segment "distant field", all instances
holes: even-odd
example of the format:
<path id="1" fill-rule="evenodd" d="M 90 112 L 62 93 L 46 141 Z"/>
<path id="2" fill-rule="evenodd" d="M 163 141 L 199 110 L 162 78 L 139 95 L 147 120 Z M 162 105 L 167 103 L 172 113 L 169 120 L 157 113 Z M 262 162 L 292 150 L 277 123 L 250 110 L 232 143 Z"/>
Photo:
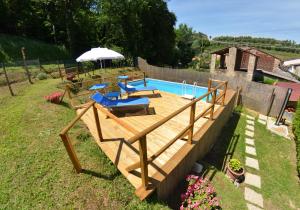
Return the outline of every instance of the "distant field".
<path id="1" fill-rule="evenodd" d="M 27 59 L 35 59 L 39 58 L 42 61 L 52 61 L 64 59 L 68 59 L 71 57 L 65 47 L 61 46 L 54 45 L 39 41 L 23 37 L 15 36 L 0 34 L 0 62 L 8 62 L 13 63 L 13 61 L 20 60 L 22 59 L 21 48 L 24 47 L 26 48 L 26 53 Z"/>

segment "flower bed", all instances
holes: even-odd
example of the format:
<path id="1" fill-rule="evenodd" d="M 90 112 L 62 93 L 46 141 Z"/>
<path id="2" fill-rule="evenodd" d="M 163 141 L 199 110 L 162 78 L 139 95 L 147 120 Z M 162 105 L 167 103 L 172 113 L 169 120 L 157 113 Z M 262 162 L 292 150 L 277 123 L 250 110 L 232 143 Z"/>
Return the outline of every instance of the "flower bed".
<path id="1" fill-rule="evenodd" d="M 181 210 L 188 209 L 199 209 L 203 210 L 210 209 L 214 210 L 215 209 L 221 209 L 220 204 L 220 199 L 216 196 L 216 192 L 214 188 L 208 179 L 204 179 L 200 177 L 193 175 L 189 175 L 186 179 L 187 182 L 188 180 L 188 187 L 186 192 L 182 194 L 181 193 L 182 204 L 180 208 Z"/>

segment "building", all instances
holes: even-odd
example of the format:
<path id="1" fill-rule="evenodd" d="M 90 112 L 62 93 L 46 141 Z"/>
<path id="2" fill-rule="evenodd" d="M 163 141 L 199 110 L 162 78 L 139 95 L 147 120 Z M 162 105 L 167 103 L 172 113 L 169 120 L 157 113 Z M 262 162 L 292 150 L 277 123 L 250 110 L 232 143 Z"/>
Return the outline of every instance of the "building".
<path id="1" fill-rule="evenodd" d="M 283 64 L 284 68 L 285 66 L 289 72 L 299 77 L 300 77 L 300 59 L 295 59 L 293 60 L 285 61 Z"/>
<path id="2" fill-rule="evenodd" d="M 233 75 L 237 72 L 245 72 L 248 81 L 252 81 L 256 77 L 264 75 L 275 78 L 295 82 L 299 82 L 291 74 L 281 69 L 282 60 L 279 58 L 261 50 L 255 48 L 245 47 L 235 47 L 229 47 L 216 51 L 212 53 L 211 62 L 211 67 L 210 65 L 211 72 L 218 70 L 222 71 L 230 75 Z M 216 65 L 219 60 L 219 64 L 217 67 Z"/>

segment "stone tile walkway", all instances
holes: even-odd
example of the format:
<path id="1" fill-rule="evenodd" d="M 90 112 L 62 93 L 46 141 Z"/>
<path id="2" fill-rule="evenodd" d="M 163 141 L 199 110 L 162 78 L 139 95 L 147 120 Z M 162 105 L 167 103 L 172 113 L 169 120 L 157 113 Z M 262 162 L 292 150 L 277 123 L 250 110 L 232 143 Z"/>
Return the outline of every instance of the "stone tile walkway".
<path id="1" fill-rule="evenodd" d="M 261 189 L 261 177 L 258 175 L 247 172 L 245 174 L 245 183 L 246 185 L 244 193 L 244 197 L 247 202 L 247 206 L 248 210 L 262 210 L 263 206 L 263 198 L 261 194 L 252 189 L 252 187 L 254 187 L 258 189 Z M 255 169 L 258 173 L 259 171 L 259 163 L 257 159 L 256 158 L 257 154 L 255 146 L 255 139 L 254 141 L 255 129 L 254 127 L 255 123 L 255 118 L 249 115 L 246 115 L 247 120 L 246 121 L 247 123 L 245 133 L 246 136 L 245 141 L 246 144 L 245 149 L 246 156 L 245 160 L 245 164 L 246 168 L 249 167 Z M 261 123 L 266 123 L 266 119 L 264 115 L 260 115 L 258 121 Z M 248 157 L 251 156 L 253 157 Z"/>

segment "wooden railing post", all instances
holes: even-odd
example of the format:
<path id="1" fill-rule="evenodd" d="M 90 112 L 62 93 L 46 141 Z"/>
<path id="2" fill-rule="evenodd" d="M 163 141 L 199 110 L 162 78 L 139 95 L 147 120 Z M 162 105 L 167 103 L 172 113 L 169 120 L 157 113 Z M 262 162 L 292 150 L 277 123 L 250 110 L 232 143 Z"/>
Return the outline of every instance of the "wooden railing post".
<path id="1" fill-rule="evenodd" d="M 212 83 L 212 81 L 210 78 L 208 81 L 208 92 L 210 92 Z M 209 100 L 209 94 L 206 99 L 206 102 L 210 101 Z"/>
<path id="2" fill-rule="evenodd" d="M 147 86 L 146 79 L 146 74 L 147 73 L 143 72 L 143 76 L 144 84 L 145 88 Z"/>
<path id="3" fill-rule="evenodd" d="M 97 107 L 96 109 L 95 104 L 93 104 L 93 111 L 95 119 L 96 126 L 97 130 L 97 132 L 100 142 L 103 141 L 103 138 L 101 129 L 99 117 Z"/>
<path id="4" fill-rule="evenodd" d="M 72 145 L 69 137 L 68 134 L 60 134 L 60 136 L 63 142 L 69 156 L 69 157 L 71 160 L 77 173 L 80 173 L 82 170 L 81 166 L 74 149 Z"/>
<path id="5" fill-rule="evenodd" d="M 216 95 L 217 89 L 214 89 L 213 92 L 212 101 L 212 105 L 210 115 L 210 120 L 213 120 L 214 109 L 215 105 Z"/>
<path id="6" fill-rule="evenodd" d="M 192 144 L 193 131 L 194 127 L 195 118 L 196 102 L 195 103 L 191 105 L 190 116 L 190 125 L 192 125 L 190 129 L 189 128 L 188 143 L 191 144 Z"/>
<path id="7" fill-rule="evenodd" d="M 222 100 L 222 106 L 226 105 L 225 104 L 226 90 L 227 92 L 228 81 L 225 81 L 224 86 L 224 92 Z"/>
<path id="8" fill-rule="evenodd" d="M 141 169 L 142 187 L 146 189 L 147 189 L 148 183 L 148 168 L 147 151 L 147 147 L 146 136 L 144 136 L 140 139 L 139 140 L 139 149 L 140 161 Z"/>
<path id="9" fill-rule="evenodd" d="M 73 99 L 72 98 L 69 85 L 66 85 L 66 89 L 68 94 L 69 99 Z"/>

